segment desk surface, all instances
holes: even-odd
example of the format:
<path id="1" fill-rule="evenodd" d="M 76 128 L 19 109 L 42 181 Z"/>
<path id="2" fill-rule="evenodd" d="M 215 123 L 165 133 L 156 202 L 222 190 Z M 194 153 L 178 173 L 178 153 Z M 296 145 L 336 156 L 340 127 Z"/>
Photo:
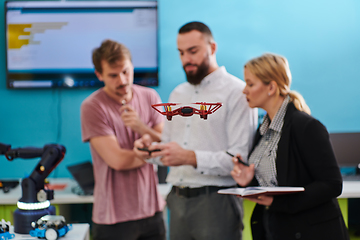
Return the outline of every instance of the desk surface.
<path id="1" fill-rule="evenodd" d="M 51 204 L 72 204 L 89 203 L 93 203 L 93 196 L 82 196 L 72 193 L 71 188 L 77 185 L 75 180 L 67 178 L 58 178 L 54 179 L 49 179 L 50 184 L 66 184 L 65 190 L 54 190 L 54 198 L 51 202 Z M 7 193 L 0 191 L 0 205 L 16 205 L 17 201 L 21 198 L 22 193 L 20 184 L 16 188 L 12 189 Z M 159 184 L 158 187 L 161 195 L 165 198 L 171 188 L 171 184 Z"/>
<path id="2" fill-rule="evenodd" d="M 55 179 L 51 179 L 49 180 L 51 184 L 67 184 L 66 188 L 63 190 L 55 190 L 54 197 L 53 201 L 52 199 L 50 204 L 71 204 L 88 203 L 92 203 L 94 199 L 93 196 L 80 196 L 75 194 L 71 192 L 71 188 L 77 184 L 73 179 L 65 178 L 59 178 Z M 342 194 L 337 198 L 360 198 L 360 181 L 344 181 Z M 15 188 L 10 190 L 7 194 L 0 191 L 0 205 L 16 205 L 17 201 L 21 196 L 21 189 L 20 185 Z M 158 188 L 161 194 L 165 199 L 171 188 L 171 184 L 159 184 Z"/>
<path id="3" fill-rule="evenodd" d="M 360 181 L 344 181 L 343 183 L 343 187 L 342 194 L 337 198 L 360 198 Z"/>
<path id="4" fill-rule="evenodd" d="M 65 236 L 60 238 L 60 239 L 65 240 L 89 240 L 90 238 L 89 228 L 89 224 L 72 224 L 73 229 L 69 231 Z M 15 238 L 12 239 L 15 240 L 32 240 L 36 239 L 36 238 L 29 236 L 31 235 L 25 234 L 19 234 L 15 233 Z"/>

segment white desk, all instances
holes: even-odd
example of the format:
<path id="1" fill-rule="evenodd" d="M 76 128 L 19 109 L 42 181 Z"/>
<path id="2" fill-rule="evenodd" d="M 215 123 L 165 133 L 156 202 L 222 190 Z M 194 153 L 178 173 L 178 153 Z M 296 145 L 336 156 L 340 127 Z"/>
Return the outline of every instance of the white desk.
<path id="1" fill-rule="evenodd" d="M 93 196 L 82 196 L 72 193 L 71 188 L 77 185 L 75 180 L 67 178 L 58 178 L 54 179 L 49 179 L 50 184 L 67 184 L 64 190 L 54 190 L 54 199 L 50 201 L 52 205 L 53 204 L 72 204 L 89 203 L 93 203 Z M 12 189 L 7 193 L 0 192 L 0 205 L 16 205 L 17 201 L 21 198 L 22 194 L 21 187 L 19 184 L 16 188 Z M 161 195 L 165 198 L 168 193 L 170 192 L 171 186 L 170 184 L 159 184 L 158 187 Z"/>
<path id="2" fill-rule="evenodd" d="M 62 190 L 54 190 L 54 199 L 50 201 L 53 206 L 54 204 L 57 208 L 57 214 L 63 215 L 67 219 L 71 220 L 71 204 L 88 204 L 93 203 L 94 199 L 93 196 L 80 196 L 76 194 L 72 193 L 71 188 L 78 185 L 75 180 L 67 178 L 59 178 L 53 179 L 49 179 L 50 184 L 66 184 L 66 187 Z M 17 202 L 22 196 L 21 186 L 20 185 L 13 189 L 11 189 L 7 194 L 0 190 L 0 220 L 4 219 L 13 223 L 13 214 L 17 207 L 16 206 Z M 171 184 L 159 184 L 158 187 L 161 195 L 165 198 L 171 188 Z"/>
<path id="3" fill-rule="evenodd" d="M 64 178 L 59 178 L 55 179 L 49 179 L 50 184 L 67 184 L 67 185 L 64 190 L 55 190 L 54 193 L 54 198 L 55 199 L 51 200 L 51 204 L 62 204 L 83 203 L 92 203 L 93 201 L 93 196 L 80 196 L 75 194 L 71 192 L 71 188 L 75 186 L 76 186 L 77 183 L 72 179 Z M 8 193 L 4 193 L 0 191 L 0 205 L 16 205 L 17 201 L 21 198 L 22 194 L 22 192 L 20 184 L 16 187 L 17 188 L 11 189 Z"/>
<path id="4" fill-rule="evenodd" d="M 59 191 L 55 191 L 54 200 L 51 201 L 52 204 L 58 204 L 61 208 L 64 207 L 64 212 L 66 212 L 66 208 L 67 204 L 93 203 L 93 196 L 79 196 L 71 192 L 71 187 L 76 185 L 76 181 L 69 179 L 50 179 L 50 183 L 66 183 L 69 185 L 63 190 Z M 360 198 L 360 181 L 345 181 L 343 185 L 343 189 L 342 193 L 338 198 L 339 202 L 346 224 L 348 220 L 348 205 L 347 198 Z M 18 200 L 21 196 L 21 187 L 17 187 L 16 189 L 11 189 L 10 192 L 5 194 L 0 190 L 0 219 L 2 218 L 1 213 L 2 204 L 5 209 L 7 205 L 15 205 Z M 243 233 L 243 239 L 248 239 L 247 237 L 251 236 L 250 227 L 249 228 L 251 212 L 254 206 L 253 202 L 248 201 L 244 201 L 244 222 L 247 226 Z M 171 188 L 171 184 L 160 184 L 158 185 L 161 195 L 165 198 Z M 12 212 L 7 212 L 4 208 L 3 212 L 7 214 L 7 222 L 12 218 Z"/>
<path id="5" fill-rule="evenodd" d="M 88 240 L 90 239 L 89 224 L 72 224 L 73 229 L 69 231 L 65 236 L 60 238 L 60 239 L 65 240 Z M 35 238 L 27 234 L 19 234 L 15 233 L 15 238 L 12 239 L 15 240 L 34 240 Z M 12 231 L 11 231 L 12 233 L 14 232 Z"/>
<path id="6" fill-rule="evenodd" d="M 71 192 L 71 187 L 76 186 L 76 182 L 72 179 L 66 178 L 58 178 L 54 179 L 49 179 L 51 184 L 68 184 L 64 190 L 55 190 L 54 197 L 53 201 L 52 199 L 50 204 L 62 204 L 93 203 L 93 196 L 80 196 L 75 194 Z M 337 198 L 360 198 L 360 181 L 345 181 L 343 184 L 343 189 L 342 194 Z M 16 205 L 17 201 L 18 201 L 22 194 L 20 185 L 15 188 L 10 190 L 10 192 L 6 193 L 0 191 L 0 205 Z M 158 188 L 161 194 L 165 199 L 167 195 L 171 189 L 171 184 L 159 184 Z"/>
<path id="7" fill-rule="evenodd" d="M 360 198 L 360 181 L 344 181 L 343 185 L 343 189 L 342 194 L 337 198 Z"/>

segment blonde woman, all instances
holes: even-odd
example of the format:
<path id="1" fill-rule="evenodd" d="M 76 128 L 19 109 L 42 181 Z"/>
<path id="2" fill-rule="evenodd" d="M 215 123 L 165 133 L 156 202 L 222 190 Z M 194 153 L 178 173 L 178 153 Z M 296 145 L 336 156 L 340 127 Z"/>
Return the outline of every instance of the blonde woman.
<path id="1" fill-rule="evenodd" d="M 231 173 L 236 182 L 241 186 L 281 186 L 304 187 L 306 191 L 293 194 L 272 196 L 264 195 L 247 199 L 257 203 L 252 215 L 251 223 L 253 240 L 282 240 L 297 239 L 316 240 L 320 239 L 335 240 L 349 239 L 347 231 L 336 197 L 340 195 L 342 190 L 342 178 L 331 146 L 326 128 L 317 120 L 310 116 L 310 110 L 301 95 L 290 90 L 291 75 L 287 59 L 281 56 L 273 54 L 265 54 L 246 63 L 244 69 L 246 86 L 243 91 L 251 108 L 263 108 L 267 113 L 262 124 L 256 134 L 253 147 L 248 159 L 250 166 L 246 166 L 237 162 L 237 158 L 233 158 L 234 167 Z"/>

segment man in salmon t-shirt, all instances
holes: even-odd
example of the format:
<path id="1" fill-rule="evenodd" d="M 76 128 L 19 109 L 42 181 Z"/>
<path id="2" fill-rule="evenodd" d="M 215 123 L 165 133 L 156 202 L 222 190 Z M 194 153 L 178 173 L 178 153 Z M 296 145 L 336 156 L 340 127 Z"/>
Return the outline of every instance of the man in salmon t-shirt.
<path id="1" fill-rule="evenodd" d="M 157 189 L 157 176 L 152 166 L 136 156 L 133 150 L 133 143 L 143 135 L 148 134 L 160 141 L 161 132 L 163 127 L 163 117 L 152 109 L 151 105 L 162 101 L 155 90 L 133 84 L 134 71 L 130 51 L 122 44 L 106 39 L 99 48 L 94 49 L 92 58 L 97 78 L 104 83 L 104 87 L 96 91 L 84 100 L 81 106 L 81 116 L 82 138 L 83 142 L 90 142 L 90 147 L 94 169 L 95 183 L 93 213 L 92 217 L 93 223 L 93 240 L 107 239 L 119 239 L 134 240 L 139 239 L 164 240 L 166 235 L 162 213 L 165 203 Z"/>

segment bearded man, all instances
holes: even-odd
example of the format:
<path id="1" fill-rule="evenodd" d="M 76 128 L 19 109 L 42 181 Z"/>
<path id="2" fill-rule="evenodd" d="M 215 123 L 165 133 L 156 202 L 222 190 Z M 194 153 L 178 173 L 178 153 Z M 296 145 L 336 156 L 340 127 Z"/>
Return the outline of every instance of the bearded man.
<path id="1" fill-rule="evenodd" d="M 257 125 L 257 110 L 251 109 L 248 105 L 245 96 L 242 92 L 245 86 L 244 82 L 226 71 L 225 67 L 219 67 L 216 60 L 216 52 L 217 46 L 210 30 L 206 25 L 200 22 L 190 22 L 180 28 L 177 39 L 177 45 L 183 67 L 188 81 L 179 85 L 170 94 L 169 102 L 182 103 L 204 102 L 211 103 L 222 102 L 222 106 L 216 113 L 211 115 L 207 120 L 197 117 L 175 117 L 170 121 L 165 122 L 162 137 L 162 143 L 154 145 L 149 140 L 149 136 L 144 136 L 135 142 L 135 147 L 147 147 L 151 150 L 156 148 L 162 151 L 152 152 L 151 157 L 158 157 L 163 165 L 171 167 L 166 181 L 172 184 L 173 188 L 167 197 L 167 205 L 170 211 L 170 222 L 169 227 L 171 240 L 199 240 L 218 239 L 237 240 L 241 239 L 242 227 L 242 204 L 241 199 L 230 195 L 217 194 L 219 189 L 237 186 L 230 174 L 233 167 L 232 159 L 227 155 L 225 151 L 247 157 Z M 135 153 L 144 158 L 149 156 L 145 153 L 135 150 Z M 155 158 L 152 162 L 158 162 Z"/>

